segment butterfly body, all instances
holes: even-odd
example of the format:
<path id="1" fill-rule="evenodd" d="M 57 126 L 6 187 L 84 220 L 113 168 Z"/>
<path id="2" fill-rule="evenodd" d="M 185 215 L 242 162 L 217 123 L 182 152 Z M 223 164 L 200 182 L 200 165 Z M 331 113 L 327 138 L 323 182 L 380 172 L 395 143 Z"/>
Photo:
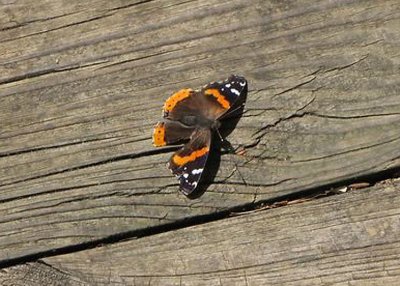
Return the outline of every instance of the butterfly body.
<path id="1" fill-rule="evenodd" d="M 177 92 L 167 99 L 163 108 L 163 120 L 156 125 L 153 135 L 153 142 L 155 146 L 162 146 L 179 143 L 184 140 L 190 140 L 181 149 L 174 153 L 167 165 L 173 174 L 178 178 L 180 185 L 180 190 L 186 195 L 192 193 L 197 187 L 205 167 L 210 150 L 211 143 L 213 132 L 221 127 L 220 119 L 229 112 L 232 108 L 239 100 L 242 95 L 247 92 L 247 81 L 242 77 L 233 75 L 222 82 L 213 82 L 206 85 L 201 90 L 183 89 Z"/>
<path id="2" fill-rule="evenodd" d="M 209 128 L 210 129 L 215 130 L 219 128 L 221 124 L 219 120 L 217 119 L 210 119 L 206 117 L 202 117 L 191 115 L 185 115 L 187 116 L 183 116 L 180 122 L 185 125 L 189 127 L 205 128 Z"/>

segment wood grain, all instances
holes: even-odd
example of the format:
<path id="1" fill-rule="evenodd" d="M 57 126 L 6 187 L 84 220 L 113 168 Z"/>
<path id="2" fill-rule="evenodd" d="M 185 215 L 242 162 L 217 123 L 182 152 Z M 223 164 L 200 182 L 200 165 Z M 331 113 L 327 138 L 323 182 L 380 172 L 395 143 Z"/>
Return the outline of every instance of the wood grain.
<path id="1" fill-rule="evenodd" d="M 261 200 L 270 199 L 399 167 L 400 119 L 399 41 L 400 35 L 400 8 L 397 1 L 216 1 L 104 1 L 15 1 L 2 0 L 0 8 L 0 216 L 0 262 L 81 244 L 113 235 L 178 221 Z M 245 146 L 246 155 L 223 155 L 218 173 L 206 193 L 198 199 L 190 200 L 178 192 L 177 181 L 164 166 L 171 153 L 151 146 L 152 127 L 159 120 L 163 101 L 176 90 L 185 87 L 197 88 L 208 82 L 225 78 L 232 73 L 244 75 L 250 83 L 246 110 L 237 127 L 228 138 L 234 147 Z"/>
<path id="2" fill-rule="evenodd" d="M 400 243 L 399 239 L 400 219 L 399 202 L 400 180 L 396 179 L 370 188 L 299 204 L 256 212 L 176 231 L 101 247 L 96 249 L 48 258 L 36 263 L 10 268 L 0 276 L 0 283 L 7 277 L 23 277 L 23 273 L 39 268 L 44 274 L 24 285 L 34 285 L 52 273 L 55 277 L 62 276 L 64 281 L 72 281 L 71 285 L 269 285 L 397 285 L 400 278 Z M 27 281 L 20 278 L 13 281 Z"/>

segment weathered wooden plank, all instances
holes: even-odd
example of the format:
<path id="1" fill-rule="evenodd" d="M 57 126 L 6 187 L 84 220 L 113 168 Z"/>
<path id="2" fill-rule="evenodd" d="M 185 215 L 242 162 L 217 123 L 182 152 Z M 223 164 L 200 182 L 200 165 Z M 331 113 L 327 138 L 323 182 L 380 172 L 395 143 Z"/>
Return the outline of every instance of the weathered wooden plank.
<path id="1" fill-rule="evenodd" d="M 63 286 L 78 286 L 88 285 L 87 283 L 76 278 L 73 278 L 66 274 L 56 270 L 50 266 L 40 262 L 38 263 L 32 263 L 24 264 L 0 270 L 0 281 L 2 286 L 21 285 L 27 286 L 34 285 L 40 285 Z"/>
<path id="2" fill-rule="evenodd" d="M 305 189 L 399 167 L 400 113 L 399 45 L 400 27 L 400 8 L 397 1 L 287 1 L 283 2 L 249 1 L 140 1 L 122 2 L 94 0 L 90 1 L 51 1 L 8 3 L 1 6 L 0 51 L 0 123 L 0 261 L 90 241 L 126 231 L 138 230 L 259 200 L 268 199 Z M 245 156 L 223 156 L 219 171 L 207 192 L 197 200 L 189 200 L 177 192 L 177 182 L 164 165 L 170 155 L 164 152 L 156 153 L 151 145 L 151 127 L 159 119 L 162 102 L 174 91 L 183 87 L 199 87 L 209 81 L 223 78 L 232 73 L 244 74 L 250 83 L 246 113 L 228 139 L 235 145 L 247 146 Z"/>
<path id="3" fill-rule="evenodd" d="M 398 285 L 400 273 L 400 244 L 399 240 L 400 222 L 399 196 L 400 180 L 396 179 L 370 188 L 290 206 L 256 212 L 141 239 L 133 240 L 75 253 L 47 258 L 40 262 L 7 269 L 0 277 L 0 282 L 11 276 L 18 277 L 37 268 L 42 269 L 44 273 L 54 273 L 54 277 L 62 276 L 64 281 L 80 281 L 75 285 L 289 285 Z M 23 285 L 34 285 L 49 274 Z M 12 281 L 24 281 L 20 278 Z"/>

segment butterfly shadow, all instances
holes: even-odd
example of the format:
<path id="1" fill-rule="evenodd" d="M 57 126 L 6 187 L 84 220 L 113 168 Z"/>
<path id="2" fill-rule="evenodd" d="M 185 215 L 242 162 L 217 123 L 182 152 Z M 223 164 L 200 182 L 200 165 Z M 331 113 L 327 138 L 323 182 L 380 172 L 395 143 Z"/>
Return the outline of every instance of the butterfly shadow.
<path id="1" fill-rule="evenodd" d="M 200 198 L 212 183 L 213 183 L 220 166 L 221 160 L 221 156 L 225 154 L 234 154 L 236 150 L 226 138 L 228 136 L 233 132 L 244 112 L 244 108 L 247 97 L 247 86 L 242 92 L 242 95 L 238 101 L 232 106 L 230 110 L 219 119 L 221 124 L 220 128 L 213 132 L 213 136 L 211 145 L 211 149 L 201 178 L 199 184 L 195 190 L 186 197 L 193 199 Z"/>

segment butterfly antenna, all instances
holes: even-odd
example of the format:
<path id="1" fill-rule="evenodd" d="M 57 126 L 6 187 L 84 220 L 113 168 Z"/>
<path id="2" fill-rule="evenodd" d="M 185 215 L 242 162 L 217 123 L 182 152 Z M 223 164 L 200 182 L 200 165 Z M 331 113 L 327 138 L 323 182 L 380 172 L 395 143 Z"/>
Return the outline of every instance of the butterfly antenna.
<path id="1" fill-rule="evenodd" d="M 235 169 L 238 173 L 245 186 L 247 186 L 247 183 L 240 171 L 235 161 L 233 161 L 234 165 L 235 165 Z"/>
<path id="2" fill-rule="evenodd" d="M 216 131 L 219 137 L 221 142 L 224 142 L 224 140 L 221 134 L 218 129 L 217 127 Z"/>
<path id="3" fill-rule="evenodd" d="M 249 186 L 244 178 L 244 177 L 239 169 L 238 165 L 234 157 L 232 157 L 228 156 L 230 162 L 233 163 L 234 167 L 234 169 L 230 176 L 229 177 L 233 175 L 236 172 L 239 176 L 245 186 Z M 231 145 L 230 154 L 236 155 L 236 151 Z"/>
<path id="4" fill-rule="evenodd" d="M 240 171 L 236 162 L 234 159 L 234 158 L 229 157 L 230 162 L 233 163 L 233 164 L 235 167 L 233 171 L 232 176 L 236 171 L 243 182 L 246 187 L 247 185 L 247 183 Z M 228 142 L 229 146 L 229 150 L 228 149 L 224 149 L 227 150 L 232 154 L 236 154 L 236 152 L 235 148 L 232 147 L 229 142 L 223 139 L 221 134 L 220 133 L 218 129 L 216 129 L 216 133 L 217 133 L 221 141 L 221 143 Z M 223 148 L 225 148 L 224 146 Z"/>

